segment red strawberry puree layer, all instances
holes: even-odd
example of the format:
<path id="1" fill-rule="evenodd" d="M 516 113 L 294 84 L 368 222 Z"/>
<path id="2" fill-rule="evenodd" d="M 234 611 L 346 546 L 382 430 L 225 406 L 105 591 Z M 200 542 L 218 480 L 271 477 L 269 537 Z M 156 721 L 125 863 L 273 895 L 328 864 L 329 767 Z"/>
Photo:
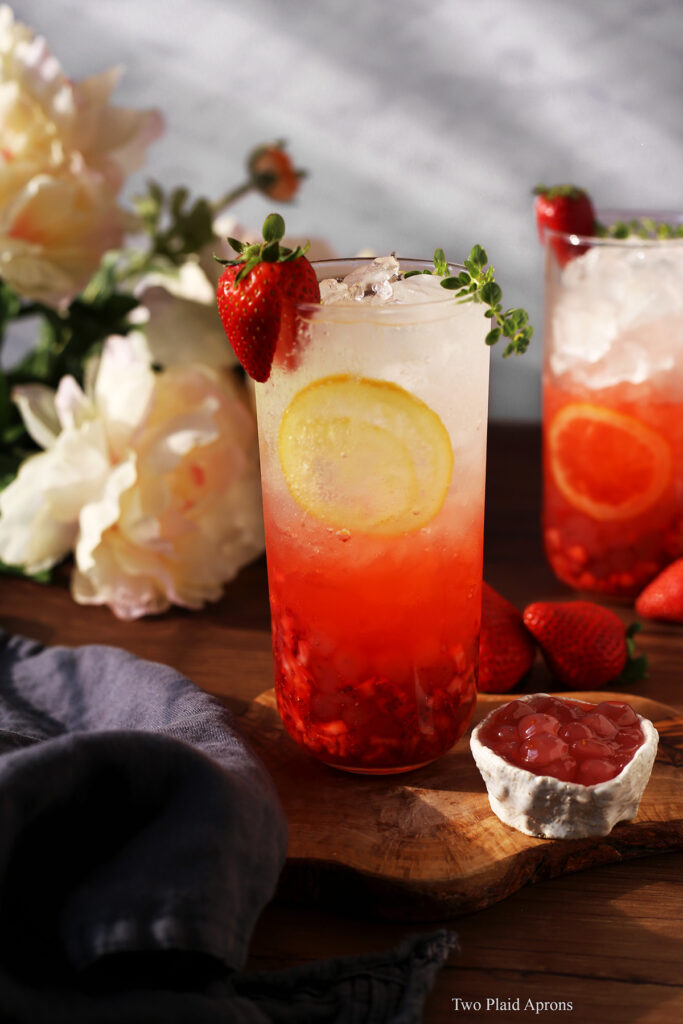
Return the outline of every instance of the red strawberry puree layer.
<path id="1" fill-rule="evenodd" d="M 517 700 L 505 705 L 491 716 L 482 729 L 480 741 L 510 763 L 537 775 L 551 776 L 560 780 L 589 786 L 607 781 L 618 775 L 644 741 L 637 715 L 628 704 L 618 701 L 605 701 L 597 705 L 581 701 L 543 695 Z"/>

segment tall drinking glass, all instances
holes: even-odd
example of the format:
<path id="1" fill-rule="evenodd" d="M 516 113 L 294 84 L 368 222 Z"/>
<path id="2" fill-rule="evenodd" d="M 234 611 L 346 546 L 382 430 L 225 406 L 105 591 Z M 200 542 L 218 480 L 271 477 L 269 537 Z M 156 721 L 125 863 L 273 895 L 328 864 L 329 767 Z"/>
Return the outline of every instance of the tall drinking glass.
<path id="1" fill-rule="evenodd" d="M 544 447 L 544 539 L 548 560 L 556 575 L 572 587 L 617 598 L 633 598 L 669 562 L 683 553 L 683 239 L 577 237 L 546 231 L 545 346 L 543 401 Z M 634 213 L 601 210 L 598 217 L 603 224 L 633 220 Z M 682 219 L 669 213 L 650 214 L 651 219 L 674 224 Z"/>
<path id="2" fill-rule="evenodd" d="M 268 382 L 256 385 L 277 704 L 285 727 L 294 740 L 321 761 L 356 773 L 393 773 L 424 765 L 443 754 L 467 729 L 475 704 L 480 617 L 489 352 L 483 340 L 490 326 L 480 305 L 458 304 L 433 276 L 408 277 L 399 287 L 376 281 L 370 261 L 338 260 L 315 264 L 319 280 L 355 279 L 351 294 L 367 289 L 371 295 L 359 301 L 322 285 L 323 305 L 298 307 L 295 351 L 274 365 Z M 401 260 L 403 271 L 432 265 Z"/>

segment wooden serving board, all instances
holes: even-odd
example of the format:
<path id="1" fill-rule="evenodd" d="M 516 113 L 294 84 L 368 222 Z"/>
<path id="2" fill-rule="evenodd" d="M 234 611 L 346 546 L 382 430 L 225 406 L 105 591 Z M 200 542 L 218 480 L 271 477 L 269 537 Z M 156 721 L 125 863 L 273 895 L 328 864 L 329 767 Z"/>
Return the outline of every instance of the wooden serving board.
<path id="1" fill-rule="evenodd" d="M 504 898 L 526 884 L 592 866 L 683 847 L 683 719 L 671 708 L 632 694 L 598 693 L 565 694 L 597 703 L 606 699 L 623 699 L 654 722 L 661 735 L 657 758 L 635 822 L 618 824 L 607 838 L 572 840 L 533 839 L 502 823 L 490 810 L 484 784 L 471 756 L 468 734 L 435 764 L 401 775 L 370 777 L 346 773 L 320 764 L 298 748 L 282 728 L 272 690 L 257 697 L 240 719 L 247 735 L 273 777 L 289 822 L 290 844 L 279 893 L 284 899 L 363 911 L 387 918 L 413 920 L 448 916 L 483 908 Z M 494 708 L 512 698 L 480 694 L 472 727 Z"/>

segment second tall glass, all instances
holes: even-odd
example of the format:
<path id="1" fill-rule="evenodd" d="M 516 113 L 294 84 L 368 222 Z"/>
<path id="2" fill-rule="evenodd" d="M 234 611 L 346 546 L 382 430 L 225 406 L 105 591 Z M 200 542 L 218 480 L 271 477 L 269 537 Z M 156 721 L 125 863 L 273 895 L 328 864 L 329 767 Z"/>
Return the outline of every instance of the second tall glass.
<path id="1" fill-rule="evenodd" d="M 669 562 L 683 553 L 683 239 L 583 238 L 546 231 L 546 298 L 543 414 L 544 432 L 544 539 L 548 559 L 557 576 L 574 588 L 617 598 L 633 598 Z M 633 220 L 633 214 L 602 210 L 598 218 L 604 223 Z M 672 214 L 654 215 L 654 219 L 672 221 Z"/>

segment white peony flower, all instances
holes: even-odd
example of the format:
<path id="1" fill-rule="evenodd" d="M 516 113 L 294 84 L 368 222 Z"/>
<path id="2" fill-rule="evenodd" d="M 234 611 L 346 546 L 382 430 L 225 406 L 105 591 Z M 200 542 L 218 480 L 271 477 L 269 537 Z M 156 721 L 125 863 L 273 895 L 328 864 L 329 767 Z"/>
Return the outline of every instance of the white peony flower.
<path id="1" fill-rule="evenodd" d="M 186 363 L 199 362 L 218 369 L 237 365 L 237 360 L 227 339 L 216 311 L 216 297 L 215 284 L 211 282 L 197 260 L 188 261 L 165 272 L 157 271 L 144 275 L 135 288 L 135 294 L 141 304 L 131 315 L 137 322 L 144 323 L 151 362 L 167 366 L 170 358 L 176 364 L 180 361 Z"/>
<path id="2" fill-rule="evenodd" d="M 232 375 L 200 364 L 170 364 L 159 374 L 151 369 L 145 337 L 136 331 L 124 337 L 109 337 L 95 371 L 83 391 L 71 377 L 63 378 L 56 392 L 37 384 L 16 389 L 15 398 L 31 436 L 46 450 L 25 460 L 15 480 L 0 495 L 0 559 L 34 572 L 51 567 L 73 550 L 72 596 L 81 604 L 108 604 L 117 616 L 126 620 L 166 610 L 172 603 L 194 609 L 221 596 L 224 584 L 264 549 L 255 421 L 241 386 Z"/>
<path id="3" fill-rule="evenodd" d="M 127 174 L 142 165 L 147 145 L 163 130 L 159 113 L 112 107 L 108 101 L 121 73 L 115 69 L 76 83 L 67 78 L 44 40 L 16 21 L 10 8 L 3 4 L 0 8 L 0 220 L 0 274 L 18 293 L 53 304 L 68 300 L 86 284 L 107 249 L 120 246 L 124 233 L 131 225 L 130 215 L 117 205 L 116 199 Z"/>

